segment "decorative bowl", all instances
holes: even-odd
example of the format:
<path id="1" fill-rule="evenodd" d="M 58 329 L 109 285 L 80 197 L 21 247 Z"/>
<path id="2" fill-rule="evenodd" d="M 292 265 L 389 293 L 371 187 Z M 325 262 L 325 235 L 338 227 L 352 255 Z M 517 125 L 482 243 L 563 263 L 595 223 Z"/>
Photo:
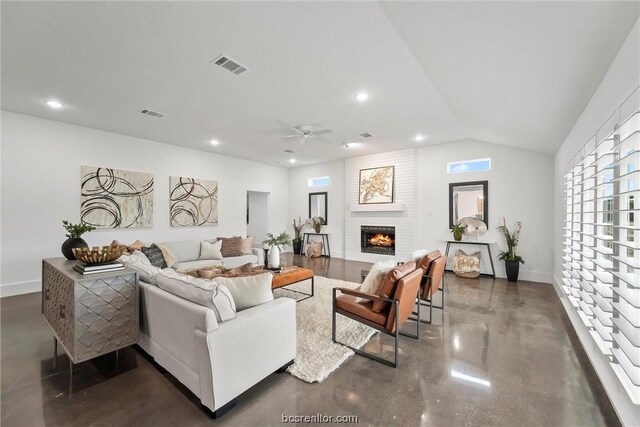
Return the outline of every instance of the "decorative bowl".
<path id="1" fill-rule="evenodd" d="M 73 252 L 78 261 L 88 264 L 100 264 L 113 262 L 119 258 L 125 252 L 125 246 L 121 245 L 122 246 L 111 246 L 95 247 L 89 248 L 87 247 L 73 248 Z"/>

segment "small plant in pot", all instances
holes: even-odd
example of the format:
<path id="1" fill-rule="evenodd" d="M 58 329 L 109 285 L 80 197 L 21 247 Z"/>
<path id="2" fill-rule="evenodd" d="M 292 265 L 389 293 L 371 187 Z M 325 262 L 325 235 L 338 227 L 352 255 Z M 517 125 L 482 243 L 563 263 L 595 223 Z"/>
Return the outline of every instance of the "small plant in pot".
<path id="1" fill-rule="evenodd" d="M 322 226 L 325 225 L 325 221 L 323 217 L 316 216 L 318 217 L 309 218 L 305 223 L 306 226 L 313 228 L 316 233 L 320 233 L 322 229 Z"/>
<path id="2" fill-rule="evenodd" d="M 467 227 L 466 225 L 457 224 L 449 228 L 454 236 L 454 240 L 459 241 L 461 241 Z"/>
<path id="3" fill-rule="evenodd" d="M 95 230 L 95 227 L 85 223 L 73 224 L 66 220 L 63 220 L 63 226 L 67 232 L 66 236 L 67 240 L 62 244 L 61 249 L 63 255 L 69 260 L 75 260 L 76 258 L 72 250 L 73 248 L 88 247 L 88 244 L 81 238 L 82 234 Z"/>
<path id="4" fill-rule="evenodd" d="M 302 239 L 301 235 L 304 225 L 301 221 L 301 217 L 300 216 L 297 223 L 295 219 L 293 221 L 294 234 L 294 238 L 292 240 L 292 245 L 294 254 L 301 254 L 302 246 Z"/>
<path id="5" fill-rule="evenodd" d="M 498 227 L 498 231 L 504 236 L 508 247 L 506 251 L 501 251 L 498 257 L 499 260 L 504 260 L 508 282 L 517 282 L 519 274 L 519 267 L 520 263 L 524 264 L 523 258 L 516 253 L 520 233 L 522 225 L 520 221 L 516 222 L 516 229 L 512 234 L 506 226 L 506 221 L 503 217 L 503 226 Z"/>

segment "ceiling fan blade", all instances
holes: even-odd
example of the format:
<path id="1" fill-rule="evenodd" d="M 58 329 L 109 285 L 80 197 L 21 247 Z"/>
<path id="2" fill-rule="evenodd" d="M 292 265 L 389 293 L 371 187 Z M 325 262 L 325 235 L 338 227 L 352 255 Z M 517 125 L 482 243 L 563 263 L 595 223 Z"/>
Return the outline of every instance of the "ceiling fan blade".
<path id="1" fill-rule="evenodd" d="M 288 138 L 300 138 L 301 136 L 300 134 L 296 134 L 294 135 L 290 135 L 282 136 L 281 138 L 285 139 Z"/>
<path id="2" fill-rule="evenodd" d="M 285 128 L 291 129 L 300 134 L 301 133 L 302 133 L 298 128 L 289 124 L 279 120 L 275 120 L 275 122 Z"/>
<path id="3" fill-rule="evenodd" d="M 333 132 L 332 130 L 327 128 L 328 129 L 322 129 L 315 131 L 314 129 L 313 134 L 317 135 L 328 134 Z"/>
<path id="4" fill-rule="evenodd" d="M 313 138 L 318 141 L 326 143 L 331 143 L 334 142 L 323 138 L 318 137 L 314 135 Z"/>

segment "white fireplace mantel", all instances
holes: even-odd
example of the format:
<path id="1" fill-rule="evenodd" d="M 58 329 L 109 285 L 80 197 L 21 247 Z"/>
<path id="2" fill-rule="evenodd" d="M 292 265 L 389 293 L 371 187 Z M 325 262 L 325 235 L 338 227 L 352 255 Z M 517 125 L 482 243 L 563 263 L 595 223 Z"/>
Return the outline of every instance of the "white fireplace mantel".
<path id="1" fill-rule="evenodd" d="M 384 204 L 351 204 L 349 208 L 350 212 L 381 212 L 404 211 L 405 209 L 404 203 L 386 203 Z"/>

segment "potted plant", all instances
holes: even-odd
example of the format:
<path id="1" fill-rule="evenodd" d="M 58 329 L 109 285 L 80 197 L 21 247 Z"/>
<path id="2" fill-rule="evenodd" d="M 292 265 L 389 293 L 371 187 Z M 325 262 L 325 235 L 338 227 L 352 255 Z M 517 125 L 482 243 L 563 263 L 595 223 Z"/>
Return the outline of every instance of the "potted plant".
<path id="1" fill-rule="evenodd" d="M 291 244 L 291 237 L 284 231 L 277 236 L 275 236 L 271 233 L 267 233 L 267 239 L 263 241 L 263 244 L 269 246 L 270 248 L 267 255 L 268 257 L 268 266 L 272 268 L 276 268 L 280 267 L 280 253 L 284 251 L 285 247 Z"/>
<path id="2" fill-rule="evenodd" d="M 304 224 L 312 228 L 313 228 L 316 233 L 320 233 L 322 229 L 322 227 L 325 223 L 325 221 L 323 217 L 317 216 L 318 217 L 313 217 L 308 219 Z"/>
<path id="3" fill-rule="evenodd" d="M 519 267 L 520 263 L 524 264 L 523 258 L 516 253 L 521 227 L 521 222 L 516 222 L 516 230 L 511 234 L 506 225 L 506 221 L 503 217 L 503 225 L 498 227 L 499 232 L 505 237 L 508 249 L 499 253 L 498 259 L 504 260 L 508 282 L 517 282 L 519 273 Z"/>
<path id="4" fill-rule="evenodd" d="M 63 220 L 63 226 L 69 234 L 66 234 L 67 240 L 62 244 L 61 249 L 63 255 L 69 260 L 75 260 L 76 258 L 72 250 L 73 248 L 84 247 L 88 247 L 88 244 L 81 238 L 82 234 L 95 230 L 95 227 L 85 223 L 73 224 L 66 220 Z"/>
<path id="5" fill-rule="evenodd" d="M 467 226 L 465 225 L 457 224 L 449 228 L 454 236 L 454 240 L 459 241 L 461 241 L 464 233 L 465 233 Z"/>
<path id="6" fill-rule="evenodd" d="M 298 223 L 294 218 L 293 222 L 293 226 L 295 235 L 292 241 L 293 250 L 294 254 L 301 254 L 302 242 L 301 233 L 304 226 L 305 225 L 301 222 L 301 218 L 299 216 Z"/>

